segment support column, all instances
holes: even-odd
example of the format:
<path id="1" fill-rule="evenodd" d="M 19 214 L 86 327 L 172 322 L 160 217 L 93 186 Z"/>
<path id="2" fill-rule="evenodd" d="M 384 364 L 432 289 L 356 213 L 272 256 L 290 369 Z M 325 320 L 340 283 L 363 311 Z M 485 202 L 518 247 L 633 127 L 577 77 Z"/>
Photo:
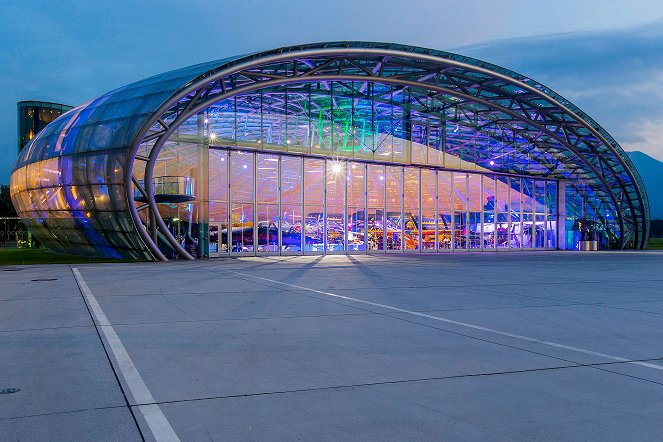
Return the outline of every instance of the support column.
<path id="1" fill-rule="evenodd" d="M 557 248 L 561 250 L 565 250 L 567 245 L 566 244 L 566 214 L 565 189 L 566 185 L 564 181 L 558 181 L 557 198 L 557 209 L 556 213 L 557 231 Z"/>
<path id="2" fill-rule="evenodd" d="M 209 258 L 209 146 L 207 140 L 207 136 L 203 113 L 197 114 L 197 132 L 199 140 L 198 149 L 195 187 L 196 191 L 198 206 L 198 229 L 199 257 L 204 258 Z"/>

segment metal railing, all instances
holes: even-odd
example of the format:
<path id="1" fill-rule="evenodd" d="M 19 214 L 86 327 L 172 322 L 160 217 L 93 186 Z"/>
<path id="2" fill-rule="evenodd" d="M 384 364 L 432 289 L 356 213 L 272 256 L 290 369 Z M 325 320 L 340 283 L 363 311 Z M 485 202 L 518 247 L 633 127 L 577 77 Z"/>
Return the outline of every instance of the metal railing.
<path id="1" fill-rule="evenodd" d="M 195 183 L 195 179 L 187 176 L 160 176 L 153 178 L 153 187 L 155 195 L 183 195 L 193 197 L 194 195 Z M 142 198 L 141 193 L 136 189 L 134 196 L 138 199 Z M 142 180 L 140 182 L 144 187 L 144 181 Z"/>

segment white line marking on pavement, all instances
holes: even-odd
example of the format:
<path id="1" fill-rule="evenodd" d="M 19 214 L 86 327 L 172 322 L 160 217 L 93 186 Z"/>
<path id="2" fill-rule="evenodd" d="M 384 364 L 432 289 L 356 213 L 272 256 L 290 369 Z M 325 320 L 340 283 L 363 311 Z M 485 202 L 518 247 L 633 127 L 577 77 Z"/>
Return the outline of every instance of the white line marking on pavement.
<path id="1" fill-rule="evenodd" d="M 629 363 L 659 370 L 663 370 L 663 366 L 644 362 L 634 361 L 627 358 L 612 355 L 585 349 L 543 340 L 493 329 L 469 323 L 462 322 L 428 314 L 409 310 L 341 295 L 287 283 L 266 278 L 230 270 L 225 271 L 237 274 L 242 276 L 271 282 L 303 290 L 314 292 L 332 297 L 346 300 L 382 308 L 398 312 L 426 318 L 451 324 L 491 333 L 531 342 L 572 351 L 605 358 L 616 361 Z"/>
<path id="2" fill-rule="evenodd" d="M 77 268 L 72 268 L 76 280 L 88 304 L 96 319 L 97 323 L 110 347 L 122 375 L 136 403 L 142 414 L 154 437 L 158 441 L 179 442 L 180 440 L 153 397 L 118 336 Z"/>

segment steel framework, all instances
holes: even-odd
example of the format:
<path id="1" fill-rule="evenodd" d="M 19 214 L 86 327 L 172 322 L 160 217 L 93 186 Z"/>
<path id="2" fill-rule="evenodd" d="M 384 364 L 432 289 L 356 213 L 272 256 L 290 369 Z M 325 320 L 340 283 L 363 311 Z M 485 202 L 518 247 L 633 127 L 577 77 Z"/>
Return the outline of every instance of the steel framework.
<path id="1" fill-rule="evenodd" d="M 380 141 L 372 135 L 372 144 L 364 140 L 364 134 L 390 135 L 406 144 L 433 147 L 460 161 L 458 168 L 470 165 L 486 172 L 564 181 L 582 199 L 592 216 L 608 228 L 617 248 L 646 248 L 649 232 L 649 210 L 646 192 L 637 171 L 618 143 L 589 116 L 552 90 L 518 73 L 478 60 L 446 52 L 387 43 L 333 42 L 288 47 L 210 62 L 158 75 L 110 92 L 73 109 L 47 126 L 22 150 L 12 172 L 12 198 L 24 223 L 45 243 L 62 251 L 118 257 L 167 259 L 159 246 L 165 245 L 184 258 L 192 259 L 170 232 L 160 214 L 155 193 L 154 168 L 164 145 L 187 135 L 193 143 L 213 144 L 212 138 L 199 126 L 203 115 L 217 114 L 217 121 L 234 131 L 226 140 L 239 147 L 264 139 L 265 121 L 272 121 L 281 143 L 301 141 L 289 135 L 289 116 L 308 122 L 308 132 L 314 131 L 312 120 L 331 121 L 331 140 L 326 156 L 342 155 L 334 140 L 334 120 L 343 119 L 346 130 L 343 147 L 352 136 L 352 144 L 377 155 Z M 237 133 L 238 119 L 243 119 L 242 134 Z M 278 122 L 279 116 L 286 116 L 285 126 Z M 265 150 L 273 148 L 266 143 L 258 148 Z M 260 115 L 259 125 L 253 116 Z"/>
<path id="2" fill-rule="evenodd" d="M 454 141 L 459 152 L 467 152 L 470 161 L 481 162 L 499 155 L 506 144 L 544 168 L 537 176 L 559 178 L 581 183 L 594 194 L 594 212 L 598 214 L 615 213 L 619 227 L 619 246 L 645 247 L 648 235 L 648 205 L 643 185 L 631 162 L 616 141 L 592 119 L 559 95 L 526 77 L 490 64 L 444 52 L 389 44 L 343 42 L 285 48 L 237 59 L 210 70 L 184 87 L 159 107 L 138 132 L 133 142 L 131 158 L 146 161 L 144 192 L 150 209 L 156 216 L 157 225 L 168 241 L 184 258 L 193 259 L 178 244 L 159 215 L 152 187 L 153 169 L 161 148 L 175 130 L 193 116 L 214 104 L 233 97 L 242 97 L 243 104 L 249 108 L 259 101 L 253 98 L 261 91 L 277 92 L 289 87 L 292 92 L 307 84 L 328 84 L 334 81 L 346 87 L 348 97 L 389 104 L 396 98 L 412 119 L 422 114 L 465 128 Z M 144 230 L 138 229 L 155 256 L 159 254 L 158 247 Z M 284 106 L 307 113 L 311 109 L 292 100 Z M 494 171 L 522 173 L 514 162 Z M 148 143 L 148 156 L 136 156 L 139 147 Z M 484 142 L 478 149 L 476 135 L 497 143 Z M 138 225 L 139 215 L 135 209 L 131 211 Z M 377 84 L 391 86 L 387 89 L 370 87 Z M 126 169 L 128 178 L 132 170 L 130 165 Z M 134 198 L 128 187 L 127 198 Z M 474 149 L 466 148 L 474 141 Z"/>

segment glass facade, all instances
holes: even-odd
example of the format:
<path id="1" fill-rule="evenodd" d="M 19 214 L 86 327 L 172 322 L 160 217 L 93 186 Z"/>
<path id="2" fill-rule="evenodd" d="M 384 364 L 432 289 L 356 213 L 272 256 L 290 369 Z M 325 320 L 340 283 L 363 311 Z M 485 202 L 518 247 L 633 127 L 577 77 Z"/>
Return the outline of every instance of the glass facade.
<path id="1" fill-rule="evenodd" d="M 54 250 L 74 254 L 115 258 L 149 259 L 153 257 L 138 234 L 136 221 L 132 218 L 126 196 L 125 170 L 131 163 L 130 148 L 133 135 L 161 103 L 182 84 L 208 69 L 211 65 L 199 65 L 153 77 L 118 89 L 77 107 L 55 119 L 36 135 L 18 155 L 10 181 L 12 200 L 21 219 L 42 244 Z"/>
<path id="2" fill-rule="evenodd" d="M 223 159 L 216 164 L 230 164 L 229 168 L 210 169 L 210 195 L 231 195 L 227 198 L 210 203 L 210 237 L 213 231 L 220 241 L 210 241 L 209 256 L 229 255 L 355 253 L 395 253 L 507 249 L 550 249 L 556 247 L 557 227 L 557 199 L 546 199 L 557 192 L 558 182 L 546 180 L 536 181 L 541 188 L 522 186 L 526 179 L 416 166 L 384 165 L 354 160 L 313 158 L 298 154 L 268 153 L 217 147 L 210 150 L 210 156 Z M 509 214 L 496 221 L 495 192 L 499 182 L 507 200 L 502 209 Z"/>
<path id="3" fill-rule="evenodd" d="M 109 92 L 58 117 L 33 137 L 19 155 L 11 178 L 12 198 L 21 217 L 38 239 L 53 249 L 80 254 L 145 259 L 286 253 L 424 253 L 444 251 L 581 248 L 590 240 L 601 248 L 646 247 L 649 204 L 636 171 L 617 143 L 588 116 L 551 90 L 512 71 L 458 55 L 414 47 L 376 43 L 334 42 L 292 47 L 210 62 L 158 75 Z"/>
<path id="4" fill-rule="evenodd" d="M 22 101 L 17 103 L 18 123 L 18 147 L 19 153 L 36 135 L 36 134 L 64 113 L 72 109 L 72 106 L 55 103 L 35 101 Z"/>

